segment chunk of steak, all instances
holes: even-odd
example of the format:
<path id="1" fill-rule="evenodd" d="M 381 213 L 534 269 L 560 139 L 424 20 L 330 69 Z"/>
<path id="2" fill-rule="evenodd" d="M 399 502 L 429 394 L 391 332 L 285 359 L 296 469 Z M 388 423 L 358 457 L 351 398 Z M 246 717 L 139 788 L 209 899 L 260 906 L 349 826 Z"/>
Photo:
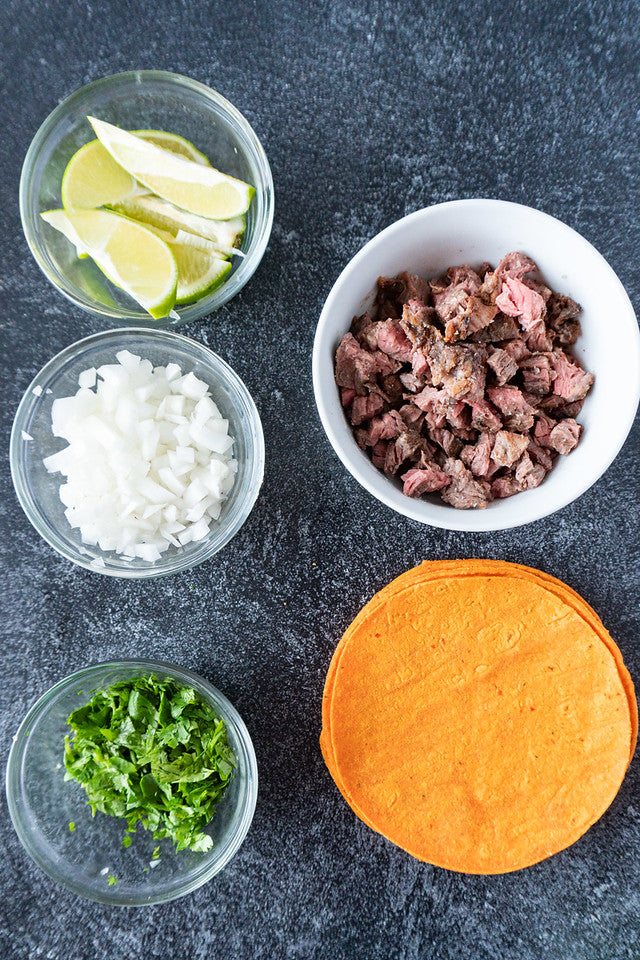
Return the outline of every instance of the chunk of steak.
<path id="1" fill-rule="evenodd" d="M 561 295 L 556 293 L 552 293 L 547 303 L 548 319 L 550 324 L 554 327 L 567 320 L 572 320 L 580 314 L 581 310 L 581 306 L 576 302 L 567 296 Z"/>
<path id="2" fill-rule="evenodd" d="M 412 345 L 406 335 L 398 320 L 388 319 L 376 324 L 376 346 L 382 352 L 395 360 L 402 362 L 411 362 Z"/>
<path id="3" fill-rule="evenodd" d="M 488 359 L 488 365 L 493 372 L 498 385 L 504 385 L 515 376 L 518 370 L 518 364 L 510 354 L 504 349 L 497 347 L 491 347 Z"/>
<path id="4" fill-rule="evenodd" d="M 383 411 L 385 404 L 384 399 L 378 394 L 373 393 L 365 396 L 356 396 L 351 407 L 350 420 L 353 426 L 357 426 L 370 419 Z"/>
<path id="5" fill-rule="evenodd" d="M 410 372 L 400 373 L 399 376 L 400 381 L 405 389 L 410 392 L 415 393 L 420 392 L 426 385 L 424 376 L 418 376 L 412 371 Z"/>
<path id="6" fill-rule="evenodd" d="M 494 433 L 501 429 L 503 425 L 500 417 L 494 406 L 488 400 L 480 400 L 472 405 L 471 424 L 474 429 Z"/>
<path id="7" fill-rule="evenodd" d="M 486 376 L 486 352 L 470 345 L 452 344 L 443 344 L 437 341 L 428 353 L 428 357 L 433 383 L 437 386 L 442 385 L 446 393 L 455 400 L 464 399 L 471 403 L 481 400 L 484 395 Z"/>
<path id="8" fill-rule="evenodd" d="M 496 270 L 496 274 L 502 279 L 509 277 L 510 278 L 520 279 L 527 274 L 537 270 L 537 265 L 530 257 L 518 251 L 514 251 L 507 254 L 501 259 Z"/>
<path id="9" fill-rule="evenodd" d="M 446 422 L 446 414 L 451 402 L 445 392 L 434 387 L 426 387 L 418 394 L 412 398 L 415 405 L 427 415 L 429 425 L 435 427 L 443 427 Z"/>
<path id="10" fill-rule="evenodd" d="M 594 376 L 576 363 L 572 362 L 562 350 L 554 350 L 550 358 L 553 369 L 556 375 L 553 385 L 553 392 L 565 400 L 572 402 L 584 399 L 594 381 Z"/>
<path id="11" fill-rule="evenodd" d="M 500 430 L 496 435 L 491 457 L 499 466 L 510 467 L 518 460 L 526 450 L 529 442 L 529 436 L 508 431 Z"/>
<path id="12" fill-rule="evenodd" d="M 517 387 L 513 386 L 491 387 L 486 390 L 491 402 L 496 406 L 503 416 L 505 425 L 508 429 L 518 431 L 526 431 L 534 425 L 534 408 L 530 405 Z"/>
<path id="13" fill-rule="evenodd" d="M 463 312 L 469 298 L 469 294 L 464 285 L 460 284 L 458 285 L 450 285 L 440 292 L 433 292 L 433 299 L 436 311 L 441 320 L 445 323 L 458 314 Z"/>
<path id="14" fill-rule="evenodd" d="M 425 414 L 417 406 L 412 403 L 408 403 L 399 408 L 399 412 L 403 420 L 407 427 L 420 430 L 425 418 Z"/>
<path id="15" fill-rule="evenodd" d="M 534 464 L 529 455 L 525 453 L 515 469 L 515 478 L 521 489 L 532 489 L 538 486 L 544 479 L 547 472 L 542 464 L 538 463 Z"/>
<path id="16" fill-rule="evenodd" d="M 490 471 L 491 465 L 491 453 L 493 448 L 494 438 L 492 434 L 486 432 L 481 434 L 480 438 L 475 445 L 470 445 L 464 448 L 461 454 L 461 458 L 465 464 L 476 477 L 487 477 Z"/>
<path id="17" fill-rule="evenodd" d="M 507 275 L 504 281 L 501 292 L 496 299 L 496 305 L 505 315 L 517 317 L 523 330 L 527 331 L 544 317 L 545 309 L 545 304 L 542 296 L 518 279 Z"/>
<path id="18" fill-rule="evenodd" d="M 445 502 L 459 509 L 481 509 L 487 506 L 490 499 L 490 487 L 487 482 L 475 479 L 473 475 L 460 460 L 448 458 L 443 465 L 443 472 L 450 477 L 451 483 L 443 490 L 442 497 Z"/>
<path id="19" fill-rule="evenodd" d="M 350 406 L 354 399 L 356 394 L 354 389 L 342 387 L 340 388 L 341 400 L 342 406 L 346 408 Z"/>
<path id="20" fill-rule="evenodd" d="M 571 346 L 576 342 L 581 332 L 581 328 L 580 321 L 576 319 L 563 321 L 552 328 L 547 328 L 551 331 L 552 339 L 561 346 Z"/>
<path id="21" fill-rule="evenodd" d="M 568 418 L 559 422 L 551 431 L 549 438 L 549 445 L 562 455 L 566 455 L 572 451 L 577 445 L 581 435 L 582 427 L 573 418 Z"/>
<path id="22" fill-rule="evenodd" d="M 445 325 L 445 341 L 450 342 L 465 340 L 475 333 L 489 326 L 498 312 L 498 308 L 494 305 L 486 303 L 477 296 L 468 296 L 461 312 L 450 318 Z"/>
<path id="23" fill-rule="evenodd" d="M 463 286 L 466 292 L 471 295 L 477 293 L 481 285 L 481 276 L 467 264 L 448 268 L 446 275 L 451 286 Z"/>
<path id="24" fill-rule="evenodd" d="M 447 487 L 451 482 L 451 478 L 434 464 L 422 468 L 413 468 L 406 472 L 402 477 L 404 494 L 411 497 L 417 497 L 428 493 L 432 493 Z"/>
<path id="25" fill-rule="evenodd" d="M 406 271 L 393 278 L 379 277 L 375 303 L 378 319 L 384 319 L 391 317 L 397 319 L 401 318 L 403 305 L 410 300 L 417 300 L 425 304 L 429 303 L 430 291 L 428 282 L 419 276 L 410 274 Z"/>
<path id="26" fill-rule="evenodd" d="M 414 430 L 409 430 L 400 434 L 393 442 L 388 443 L 384 468 L 386 473 L 393 475 L 406 463 L 418 460 L 423 452 L 430 460 L 434 452 L 434 448 L 424 436 Z"/>
<path id="27" fill-rule="evenodd" d="M 547 449 L 537 444 L 534 440 L 530 440 L 527 449 L 528 454 L 533 461 L 542 465 L 547 472 L 551 470 L 555 453 L 553 454 Z"/>
<path id="28" fill-rule="evenodd" d="M 537 353 L 548 352 L 553 349 L 553 338 L 549 333 L 549 331 L 544 321 L 541 320 L 534 324 L 526 331 L 525 336 L 527 347 L 533 352 Z"/>
<path id="29" fill-rule="evenodd" d="M 350 330 L 354 337 L 357 337 L 362 331 L 364 329 L 372 324 L 373 320 L 372 314 L 370 310 L 368 310 L 360 316 L 354 316 L 351 321 Z"/>
<path id="30" fill-rule="evenodd" d="M 384 375 L 397 372 L 401 366 L 398 362 L 378 351 L 372 353 L 364 349 L 358 342 L 351 333 L 347 333 L 343 338 L 337 350 L 335 375 L 338 386 L 353 389 L 358 395 L 365 395 L 369 389 L 376 384 L 376 378 L 379 374 Z"/>
<path id="31" fill-rule="evenodd" d="M 513 318 L 508 316 L 503 313 L 498 313 L 495 318 L 488 326 L 472 335 L 472 339 L 476 342 L 483 343 L 488 342 L 493 343 L 510 340 L 520 337 L 521 333 L 519 325 Z"/>
<path id="32" fill-rule="evenodd" d="M 437 327 L 437 315 L 434 308 L 426 305 L 418 300 L 410 300 L 403 305 L 400 324 L 403 331 L 410 342 L 415 347 L 428 348 L 436 338 L 441 338 L 441 334 Z"/>
<path id="33" fill-rule="evenodd" d="M 389 445 L 390 445 L 388 441 L 380 440 L 375 444 L 371 450 L 371 459 L 374 466 L 379 470 L 383 470 L 386 462 L 386 452 Z"/>
<path id="34" fill-rule="evenodd" d="M 552 382 L 555 378 L 555 372 L 552 368 L 549 355 L 545 353 L 535 353 L 521 361 L 519 367 L 522 374 L 524 389 L 530 393 L 542 396 L 548 395 L 551 391 Z"/>
<path id="35" fill-rule="evenodd" d="M 455 458 L 459 455 L 463 448 L 463 442 L 449 430 L 445 428 L 429 428 L 429 437 L 439 446 L 443 449 L 447 456 Z"/>
<path id="36" fill-rule="evenodd" d="M 446 418 L 453 430 L 467 432 L 471 426 L 471 408 L 464 401 L 459 401 L 447 409 L 446 414 Z"/>
<path id="37" fill-rule="evenodd" d="M 425 378 L 431 380 L 431 374 L 430 367 L 427 356 L 421 348 L 415 347 L 412 352 L 411 358 L 412 372 L 416 377 Z"/>
<path id="38" fill-rule="evenodd" d="M 395 405 L 403 400 L 404 392 L 404 386 L 398 374 L 390 374 L 382 377 L 380 380 L 381 393 L 384 397 L 391 405 Z"/>
<path id="39" fill-rule="evenodd" d="M 502 349 L 517 363 L 526 357 L 530 355 L 530 351 L 525 342 L 520 339 L 511 339 L 498 344 L 498 346 Z"/>
<path id="40" fill-rule="evenodd" d="M 356 430 L 356 436 L 358 443 L 363 449 L 368 446 L 373 447 L 381 440 L 387 440 L 394 439 L 407 428 L 402 418 L 397 411 L 393 410 L 373 418 L 369 423 L 368 428 L 360 428 Z"/>
<path id="41" fill-rule="evenodd" d="M 490 487 L 492 497 L 501 499 L 510 497 L 517 493 L 521 492 L 521 486 L 512 474 L 507 475 L 495 478 L 491 482 Z"/>

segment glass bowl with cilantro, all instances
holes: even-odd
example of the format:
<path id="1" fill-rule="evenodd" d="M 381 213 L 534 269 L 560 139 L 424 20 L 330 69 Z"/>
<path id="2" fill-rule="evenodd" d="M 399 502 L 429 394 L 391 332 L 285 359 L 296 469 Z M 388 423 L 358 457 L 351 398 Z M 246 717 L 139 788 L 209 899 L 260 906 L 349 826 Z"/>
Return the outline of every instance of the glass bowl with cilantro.
<path id="1" fill-rule="evenodd" d="M 36 863 L 53 879 L 80 896 L 108 904 L 132 906 L 162 903 L 184 895 L 207 882 L 229 862 L 241 845 L 252 821 L 257 795 L 257 766 L 252 743 L 244 722 L 230 702 L 204 678 L 174 665 L 148 660 L 126 660 L 84 668 L 56 684 L 30 710 L 14 738 L 7 769 L 7 797 L 10 814 L 20 841 Z"/>

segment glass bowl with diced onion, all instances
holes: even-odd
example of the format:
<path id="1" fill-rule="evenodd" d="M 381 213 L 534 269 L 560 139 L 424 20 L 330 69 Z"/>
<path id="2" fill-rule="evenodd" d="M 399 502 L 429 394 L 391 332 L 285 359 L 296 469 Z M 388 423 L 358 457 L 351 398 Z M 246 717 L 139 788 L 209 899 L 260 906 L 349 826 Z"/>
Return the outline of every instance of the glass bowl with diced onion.
<path id="1" fill-rule="evenodd" d="M 274 197 L 272 176 L 264 149 L 248 121 L 225 97 L 196 80 L 165 71 L 140 70 L 104 77 L 73 92 L 52 111 L 35 134 L 24 161 L 20 185 L 20 211 L 25 236 L 33 256 L 48 280 L 71 302 L 114 325 L 171 327 L 207 316 L 237 294 L 254 274 L 266 249 L 273 222 Z M 70 161 L 85 150 L 75 181 L 80 190 L 91 187 L 92 171 L 108 168 L 117 174 L 119 168 L 109 156 L 97 158 L 97 167 L 91 165 L 87 145 L 98 142 L 88 116 L 144 138 L 145 143 L 170 154 L 172 163 L 186 164 L 187 172 L 213 170 L 255 189 L 247 210 L 228 219 L 216 220 L 211 210 L 205 218 L 192 215 L 139 182 L 131 198 L 110 198 L 109 191 L 94 201 L 102 206 L 90 220 L 105 220 L 110 230 L 116 216 L 135 223 L 115 241 L 102 239 L 93 246 L 105 255 L 95 260 L 69 233 L 64 214 L 77 210 L 78 191 L 64 191 L 62 180 L 70 176 Z M 170 261 L 173 254 L 178 270 L 178 295 L 173 306 L 155 317 L 126 291 L 126 277 L 141 273 L 131 261 L 131 254 L 156 243 Z M 162 257 L 150 249 L 143 258 L 144 270 L 159 271 Z M 121 249 L 126 269 L 122 272 L 111 253 Z"/>
<path id="2" fill-rule="evenodd" d="M 33 860 L 52 879 L 77 895 L 114 906 L 146 906 L 177 899 L 211 880 L 239 850 L 250 828 L 257 800 L 258 770 L 250 734 L 234 705 L 206 679 L 180 666 L 152 660 L 124 660 L 86 666 L 56 683 L 31 707 L 15 734 L 7 765 L 6 789 L 9 812 L 20 841 Z"/>
<path id="3" fill-rule="evenodd" d="M 31 524 L 54 549 L 77 565 L 102 574 L 130 579 L 162 576 L 189 569 L 211 558 L 229 542 L 247 519 L 257 499 L 264 473 L 264 440 L 259 414 L 245 384 L 224 360 L 203 345 L 172 331 L 131 328 L 102 332 L 71 345 L 46 364 L 26 390 L 15 417 L 10 444 L 11 473 L 17 496 Z"/>

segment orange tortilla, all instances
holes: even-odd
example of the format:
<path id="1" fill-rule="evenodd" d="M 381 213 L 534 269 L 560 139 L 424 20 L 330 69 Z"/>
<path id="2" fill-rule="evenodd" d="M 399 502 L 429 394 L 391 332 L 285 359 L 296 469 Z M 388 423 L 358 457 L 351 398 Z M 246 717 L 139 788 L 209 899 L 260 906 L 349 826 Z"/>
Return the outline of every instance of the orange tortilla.
<path id="1" fill-rule="evenodd" d="M 573 843 L 603 813 L 617 791 L 633 751 L 637 732 L 637 711 L 633 686 L 619 651 L 594 612 L 574 591 L 548 575 L 516 565 L 490 561 L 446 561 L 423 564 L 390 583 L 361 611 L 340 641 L 329 669 L 323 702 L 322 753 L 345 799 L 365 822 L 422 860 L 465 872 L 498 874 L 534 863 Z"/>

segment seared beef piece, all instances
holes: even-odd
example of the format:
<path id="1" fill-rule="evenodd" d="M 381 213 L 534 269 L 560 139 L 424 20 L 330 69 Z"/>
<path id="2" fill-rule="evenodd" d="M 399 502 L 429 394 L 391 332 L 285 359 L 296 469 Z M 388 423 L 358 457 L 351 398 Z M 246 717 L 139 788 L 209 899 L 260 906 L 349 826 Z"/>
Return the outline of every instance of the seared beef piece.
<path id="1" fill-rule="evenodd" d="M 422 348 L 414 347 L 411 360 L 412 368 L 412 373 L 417 377 L 423 378 L 431 384 L 431 375 L 430 366 L 427 357 Z"/>
<path id="2" fill-rule="evenodd" d="M 399 412 L 405 424 L 409 427 L 419 431 L 421 428 L 425 418 L 425 414 L 417 406 L 412 403 L 408 403 L 399 408 Z"/>
<path id="3" fill-rule="evenodd" d="M 376 383 L 377 374 L 385 375 L 396 372 L 401 368 L 400 364 L 379 351 L 371 353 L 363 349 L 351 333 L 347 333 L 343 338 L 338 348 L 336 356 L 336 381 L 339 386 L 354 389 L 357 394 L 363 395 Z"/>
<path id="4" fill-rule="evenodd" d="M 490 351 L 488 359 L 488 364 L 495 376 L 498 385 L 504 385 L 514 377 L 518 370 L 518 365 L 506 350 L 494 346 Z"/>
<path id="5" fill-rule="evenodd" d="M 367 310 L 362 316 L 354 316 L 351 322 L 350 328 L 350 332 L 356 337 L 367 327 L 372 324 L 372 316 L 371 311 Z"/>
<path id="6" fill-rule="evenodd" d="M 437 316 L 434 308 L 426 305 L 418 300 L 409 300 L 403 307 L 400 324 L 406 336 L 414 347 L 428 348 L 436 338 L 441 338 L 440 331 L 436 328 Z"/>
<path id="7" fill-rule="evenodd" d="M 458 344 L 454 345 L 435 342 L 428 354 L 434 386 L 442 385 L 446 393 L 455 400 L 466 399 L 470 404 L 481 400 L 484 395 L 486 376 L 486 351 L 475 346 Z"/>
<path id="8" fill-rule="evenodd" d="M 572 451 L 578 443 L 583 428 L 572 418 L 561 420 L 552 430 L 549 437 L 549 445 L 559 453 L 565 456 Z"/>
<path id="9" fill-rule="evenodd" d="M 537 411 L 535 415 L 536 419 L 533 433 L 536 443 L 543 447 L 548 447 L 550 433 L 555 425 L 556 421 L 547 416 L 541 411 Z"/>
<path id="10" fill-rule="evenodd" d="M 552 382 L 555 378 L 555 373 L 551 365 L 549 355 L 542 353 L 535 353 L 521 361 L 519 368 L 522 373 L 524 389 L 529 393 L 544 396 L 550 394 Z"/>
<path id="11" fill-rule="evenodd" d="M 514 386 L 501 387 L 488 388 L 487 393 L 490 399 L 503 415 L 505 425 L 508 429 L 516 431 L 526 431 L 534 425 L 534 410 L 525 399 L 519 389 Z"/>
<path id="12" fill-rule="evenodd" d="M 501 288 L 501 281 L 496 272 L 489 270 L 484 274 L 482 283 L 478 291 L 478 296 L 487 303 L 494 304 L 497 296 L 499 295 Z"/>
<path id="13" fill-rule="evenodd" d="M 576 342 L 581 332 L 580 320 L 567 320 L 559 323 L 554 327 L 548 327 L 554 341 L 561 346 L 571 346 Z"/>
<path id="14" fill-rule="evenodd" d="M 444 501 L 457 508 L 462 509 L 485 508 L 491 497 L 490 486 L 486 481 L 477 481 L 460 460 L 448 458 L 443 465 L 443 472 L 451 478 L 451 483 L 443 490 L 442 497 Z"/>
<path id="15" fill-rule="evenodd" d="M 381 322 L 370 322 L 360 327 L 360 328 L 355 335 L 358 342 L 363 348 L 369 351 L 373 351 L 377 349 L 377 332 Z"/>
<path id="16" fill-rule="evenodd" d="M 435 450 L 427 439 L 415 430 L 407 430 L 399 435 L 394 442 L 390 442 L 387 447 L 384 469 L 386 473 L 394 474 L 409 461 L 415 461 L 420 458 L 420 454 L 425 454 L 430 460 Z"/>
<path id="17" fill-rule="evenodd" d="M 393 445 L 388 441 L 380 440 L 375 444 L 371 450 L 371 459 L 373 464 L 377 469 L 382 470 L 384 469 L 386 458 L 386 453 L 388 446 Z"/>
<path id="18" fill-rule="evenodd" d="M 495 435 L 495 439 L 491 457 L 498 466 L 510 467 L 519 459 L 527 448 L 529 441 L 529 436 L 502 430 Z"/>
<path id="19" fill-rule="evenodd" d="M 494 433 L 502 428 L 502 421 L 495 408 L 488 400 L 481 400 L 472 405 L 471 424 L 474 429 Z"/>
<path id="20" fill-rule="evenodd" d="M 430 291 L 428 282 L 417 276 L 404 272 L 393 278 L 378 277 L 378 288 L 375 303 L 378 319 L 385 319 L 389 317 L 397 319 L 401 318 L 403 305 L 410 300 L 416 300 L 425 304 L 429 302 Z"/>
<path id="21" fill-rule="evenodd" d="M 504 280 L 501 293 L 496 299 L 496 306 L 506 315 L 518 318 L 520 324 L 523 330 L 528 331 L 542 320 L 546 312 L 546 308 L 542 296 L 518 279 L 507 276 Z"/>
<path id="22" fill-rule="evenodd" d="M 541 464 L 534 464 L 529 455 L 525 453 L 515 469 L 515 478 L 521 489 L 532 489 L 540 485 L 547 472 Z"/>
<path id="23" fill-rule="evenodd" d="M 431 464 L 424 468 L 414 468 L 406 472 L 402 477 L 403 483 L 403 493 L 410 497 L 417 497 L 427 493 L 431 493 L 442 489 L 451 483 L 451 478 L 434 464 Z"/>
<path id="24" fill-rule="evenodd" d="M 435 308 L 436 312 L 441 320 L 445 323 L 455 316 L 463 311 L 469 297 L 468 292 L 463 285 L 450 285 L 440 292 L 432 291 Z"/>
<path id="25" fill-rule="evenodd" d="M 477 274 L 482 281 L 486 275 L 492 271 L 492 267 L 490 263 L 485 261 L 480 264 L 476 271 Z"/>
<path id="26" fill-rule="evenodd" d="M 494 438 L 492 434 L 486 432 L 481 434 L 479 439 L 476 444 L 467 446 L 462 450 L 460 458 L 476 477 L 487 477 L 491 467 L 491 454 L 493 447 Z"/>
<path id="27" fill-rule="evenodd" d="M 553 465 L 553 460 L 555 456 L 555 451 L 553 454 L 547 449 L 537 444 L 534 440 L 530 440 L 527 448 L 527 452 L 532 460 L 544 467 L 546 472 L 550 471 Z"/>
<path id="28" fill-rule="evenodd" d="M 500 312 L 491 323 L 483 329 L 472 335 L 472 340 L 476 342 L 483 343 L 488 342 L 493 343 L 510 340 L 520 337 L 521 333 L 518 323 L 511 317 L 507 316 Z"/>
<path id="29" fill-rule="evenodd" d="M 348 407 L 353 401 L 356 395 L 355 390 L 348 388 L 343 387 L 340 392 L 341 396 L 341 402 L 343 407 Z"/>
<path id="30" fill-rule="evenodd" d="M 541 320 L 535 324 L 526 332 L 525 337 L 527 347 L 534 353 L 550 352 L 553 348 L 553 339 L 544 321 Z"/>
<path id="31" fill-rule="evenodd" d="M 544 284 L 530 277 L 523 277 L 522 282 L 541 296 L 546 306 L 553 292 Z"/>
<path id="32" fill-rule="evenodd" d="M 455 315 L 448 320 L 445 327 L 445 340 L 449 342 L 465 340 L 474 333 L 487 327 L 492 323 L 498 311 L 497 307 L 486 303 L 477 296 L 469 296 L 462 308 L 462 312 Z"/>
<path id="33" fill-rule="evenodd" d="M 517 363 L 526 357 L 530 355 L 530 351 L 524 341 L 520 339 L 511 339 L 498 344 L 498 346 L 502 349 Z"/>
<path id="34" fill-rule="evenodd" d="M 496 270 L 496 274 L 502 279 L 507 277 L 520 279 L 527 274 L 537 270 L 537 266 L 535 262 L 526 255 L 518 251 L 514 251 L 507 254 L 501 259 Z"/>
<path id="35" fill-rule="evenodd" d="M 406 429 L 406 425 L 396 410 L 392 410 L 374 418 L 370 421 L 367 428 L 360 428 L 356 430 L 356 438 L 359 446 L 363 449 L 368 446 L 374 447 L 381 440 L 386 440 L 393 439 Z"/>
<path id="36" fill-rule="evenodd" d="M 385 400 L 378 394 L 372 393 L 366 396 L 356 396 L 353 402 L 349 416 L 351 422 L 353 426 L 357 426 L 370 419 L 383 411 L 385 404 Z"/>
<path id="37" fill-rule="evenodd" d="M 507 475 L 495 478 L 491 482 L 491 495 L 495 498 L 506 498 L 520 492 L 522 488 L 513 475 L 507 473 Z"/>
<path id="38" fill-rule="evenodd" d="M 401 373 L 399 376 L 400 381 L 405 389 L 410 392 L 416 393 L 423 389 L 426 385 L 425 378 L 417 375 L 413 371 L 405 373 Z"/>
<path id="39" fill-rule="evenodd" d="M 381 378 L 380 382 L 381 392 L 390 404 L 395 405 L 403 400 L 404 392 L 404 386 L 398 374 L 390 374 Z"/>
<path id="40" fill-rule="evenodd" d="M 460 285 L 464 287 L 467 293 L 471 295 L 477 293 L 481 285 L 481 276 L 467 264 L 463 264 L 458 266 L 448 268 L 446 274 L 449 285 L 454 286 Z"/>
<path id="41" fill-rule="evenodd" d="M 556 328 L 558 324 L 568 320 L 572 320 L 580 314 L 581 310 L 580 305 L 567 296 L 555 293 L 552 294 L 547 303 L 548 321 L 552 327 Z"/>
<path id="42" fill-rule="evenodd" d="M 560 350 L 554 350 L 551 356 L 551 363 L 556 375 L 553 387 L 553 392 L 565 400 L 573 402 L 583 399 L 594 382 L 594 376 L 572 361 Z"/>
<path id="43" fill-rule="evenodd" d="M 464 403 L 462 400 L 447 409 L 446 418 L 453 430 L 456 431 L 468 432 L 471 426 L 471 409 L 468 404 Z"/>
<path id="44" fill-rule="evenodd" d="M 568 401 L 555 394 L 552 394 L 540 401 L 539 406 L 541 410 L 558 420 L 565 418 L 576 418 L 580 412 L 584 404 L 584 399 L 573 401 Z"/>
<path id="45" fill-rule="evenodd" d="M 402 362 L 411 362 L 411 357 L 412 345 L 401 326 L 399 321 L 388 319 L 376 324 L 377 341 L 376 345 L 378 349 L 395 360 Z"/>
<path id="46" fill-rule="evenodd" d="M 448 457 L 458 457 L 463 447 L 463 442 L 449 430 L 445 428 L 429 428 L 428 432 L 429 436 L 436 444 L 442 448 Z"/>

